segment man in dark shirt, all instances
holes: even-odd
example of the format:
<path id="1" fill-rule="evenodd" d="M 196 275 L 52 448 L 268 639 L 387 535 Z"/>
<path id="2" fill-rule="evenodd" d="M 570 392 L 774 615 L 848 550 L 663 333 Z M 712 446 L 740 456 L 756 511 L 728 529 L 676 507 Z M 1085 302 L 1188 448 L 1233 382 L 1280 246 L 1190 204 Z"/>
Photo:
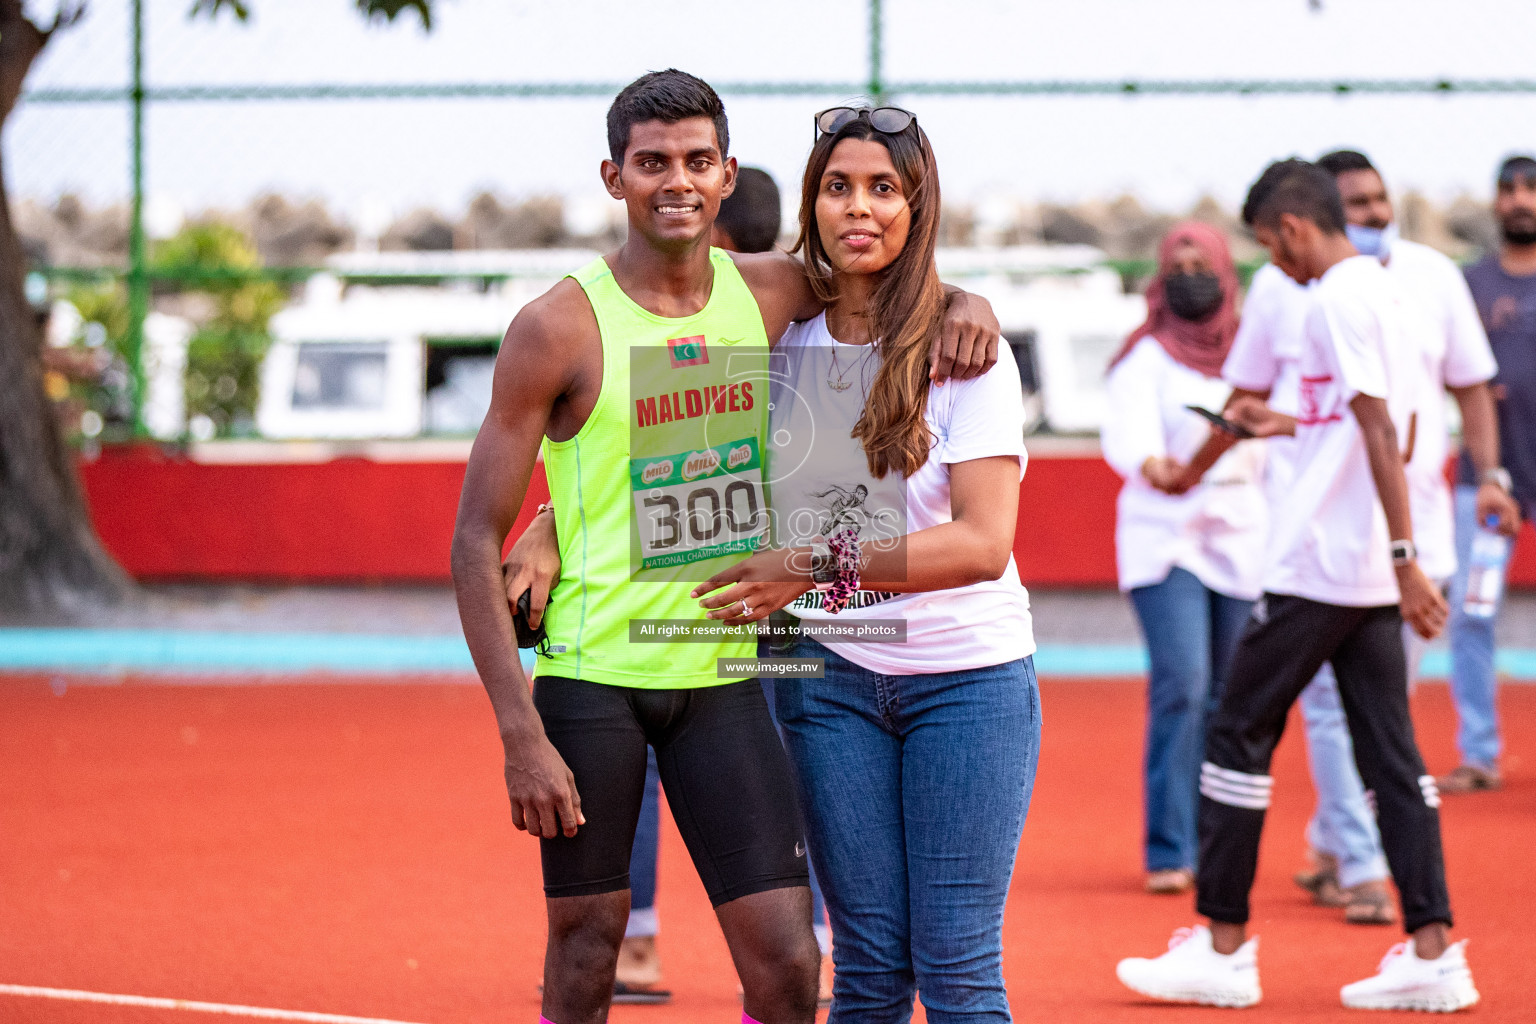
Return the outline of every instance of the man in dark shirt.
<path id="1" fill-rule="evenodd" d="M 1465 272 L 1499 368 L 1493 387 L 1497 400 L 1500 447 L 1507 470 L 1489 470 L 1480 481 L 1465 454 L 1460 461 L 1455 499 L 1458 569 L 1451 591 L 1450 639 L 1452 651 L 1451 687 L 1459 721 L 1457 742 L 1462 764 L 1437 781 L 1442 795 L 1497 788 L 1501 782 L 1498 762 L 1501 746 L 1497 715 L 1494 664 L 1494 619 L 1469 616 L 1463 610 L 1473 537 L 1478 527 L 1474 508 L 1477 486 L 1500 485 L 1510 490 L 1528 519 L 1536 512 L 1536 159 L 1524 155 L 1510 157 L 1500 166 L 1494 210 L 1502 233 L 1502 246 Z M 1500 524 L 1511 535 L 1518 523 Z"/>

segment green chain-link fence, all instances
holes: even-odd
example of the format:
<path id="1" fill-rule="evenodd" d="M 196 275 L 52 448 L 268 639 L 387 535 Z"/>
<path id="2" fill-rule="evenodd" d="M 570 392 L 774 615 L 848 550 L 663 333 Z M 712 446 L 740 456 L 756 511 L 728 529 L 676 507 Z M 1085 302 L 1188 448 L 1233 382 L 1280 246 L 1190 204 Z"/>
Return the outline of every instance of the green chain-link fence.
<path id="1" fill-rule="evenodd" d="M 19 114 L 50 119 L 49 143 L 63 148 L 68 160 L 103 160 L 116 153 L 122 114 L 127 114 L 124 172 L 128 180 L 126 260 L 119 265 L 86 266 L 66 260 L 36 269 L 57 288 L 120 289 L 127 308 L 121 353 L 129 374 L 131 406 L 138 410 L 144 388 L 140 356 L 152 292 L 158 289 L 200 290 L 224 302 L 241 287 L 296 284 L 314 273 L 310 266 L 266 267 L 214 256 L 175 259 L 156 254 L 146 235 L 146 157 L 157 121 L 212 117 L 240 106 L 244 123 L 277 138 L 285 108 L 297 103 L 331 103 L 355 112 L 372 104 L 501 101 L 607 100 L 624 84 L 619 81 L 307 82 L 255 81 L 248 84 L 211 84 L 147 75 L 146 32 L 150 18 L 185 19 L 186 0 L 156 0 L 146 12 L 146 0 L 132 0 L 124 8 L 92 11 L 92 18 L 121 18 L 129 74 L 126 83 L 112 82 L 122 54 L 90 53 L 78 64 L 80 84 L 43 83 L 24 94 Z M 775 98 L 920 97 L 948 98 L 1362 96 L 1527 96 L 1536 93 L 1536 78 L 1182 79 L 1132 80 L 925 80 L 888 78 L 885 73 L 886 10 L 884 0 L 868 0 L 862 14 L 864 77 L 859 79 L 804 81 L 712 80 L 725 97 Z M 1123 274 L 1144 273 L 1148 267 L 1138 260 L 1114 263 Z M 218 173 L 216 157 L 203 157 L 211 173 Z M 134 429 L 144 429 L 135 411 Z"/>

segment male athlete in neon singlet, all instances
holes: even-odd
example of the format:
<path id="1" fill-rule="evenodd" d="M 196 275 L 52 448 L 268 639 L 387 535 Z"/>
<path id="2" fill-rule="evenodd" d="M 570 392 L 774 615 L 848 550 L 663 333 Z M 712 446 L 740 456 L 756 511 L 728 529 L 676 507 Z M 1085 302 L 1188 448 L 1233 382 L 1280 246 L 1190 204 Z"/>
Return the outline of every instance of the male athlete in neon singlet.
<path id="1" fill-rule="evenodd" d="M 679 482 L 716 482 L 761 509 L 766 393 L 751 386 L 759 353 L 791 323 L 820 312 L 799 264 L 783 254 L 732 257 L 708 244 L 720 200 L 735 184 L 723 106 L 709 85 L 679 71 L 649 73 L 621 91 L 607 115 L 611 158 L 601 166 L 605 186 L 628 207 L 629 235 L 621 249 L 581 269 L 520 311 L 498 355 L 492 404 L 469 460 L 453 545 L 453 573 L 465 635 L 498 718 L 514 825 L 540 837 L 549 926 L 542 1017 L 553 1024 L 595 1024 L 605 1019 L 629 903 L 627 870 L 649 745 L 655 748 L 668 801 L 714 906 L 742 983 L 746 1022 L 809 1024 L 814 1018 L 820 957 L 810 926 L 809 894 L 798 813 L 787 763 L 756 680 L 716 678 L 718 659 L 755 655 L 754 640 L 664 645 L 630 644 L 629 619 L 704 619 L 689 585 L 749 548 L 734 542 L 664 548 L 676 534 L 647 528 L 648 503 L 664 504 Z M 520 508 L 542 442 L 564 569 L 544 618 L 554 658 L 542 661 L 532 696 L 518 660 L 500 566 L 501 548 Z M 996 325 L 984 303 L 967 299 L 953 304 L 937 372 L 982 372 L 995 354 Z M 708 449 L 691 444 L 680 421 L 697 419 L 700 405 L 708 411 Z M 672 387 L 657 393 L 657 375 Z"/>

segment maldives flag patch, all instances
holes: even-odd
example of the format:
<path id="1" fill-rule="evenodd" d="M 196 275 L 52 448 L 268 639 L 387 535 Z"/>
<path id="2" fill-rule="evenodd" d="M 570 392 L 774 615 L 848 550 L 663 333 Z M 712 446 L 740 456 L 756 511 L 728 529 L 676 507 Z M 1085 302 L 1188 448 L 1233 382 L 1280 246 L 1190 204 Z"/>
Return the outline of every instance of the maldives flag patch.
<path id="1" fill-rule="evenodd" d="M 705 344 L 705 336 L 700 335 L 667 340 L 672 368 L 707 364 L 709 361 Z"/>

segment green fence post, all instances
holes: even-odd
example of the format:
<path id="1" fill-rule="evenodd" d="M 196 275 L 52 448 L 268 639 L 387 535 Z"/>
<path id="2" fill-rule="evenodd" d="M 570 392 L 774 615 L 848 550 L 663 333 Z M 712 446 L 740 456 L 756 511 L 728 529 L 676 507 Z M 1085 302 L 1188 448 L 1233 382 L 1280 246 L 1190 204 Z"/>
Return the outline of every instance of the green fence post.
<path id="1" fill-rule="evenodd" d="M 144 326 L 149 308 L 146 244 L 143 220 L 144 194 L 144 115 L 145 93 L 143 70 L 144 41 L 143 36 L 144 19 L 143 0 L 133 0 L 131 109 L 131 215 L 129 245 L 128 297 L 129 321 L 124 355 L 128 365 L 135 437 L 146 434 L 143 416 L 145 381 L 143 362 Z"/>
<path id="2" fill-rule="evenodd" d="M 882 78 L 882 53 L 883 49 L 882 28 L 882 0 L 870 0 L 869 9 L 869 81 L 868 85 L 871 102 L 875 105 L 881 105 L 885 99 L 885 90 Z"/>

